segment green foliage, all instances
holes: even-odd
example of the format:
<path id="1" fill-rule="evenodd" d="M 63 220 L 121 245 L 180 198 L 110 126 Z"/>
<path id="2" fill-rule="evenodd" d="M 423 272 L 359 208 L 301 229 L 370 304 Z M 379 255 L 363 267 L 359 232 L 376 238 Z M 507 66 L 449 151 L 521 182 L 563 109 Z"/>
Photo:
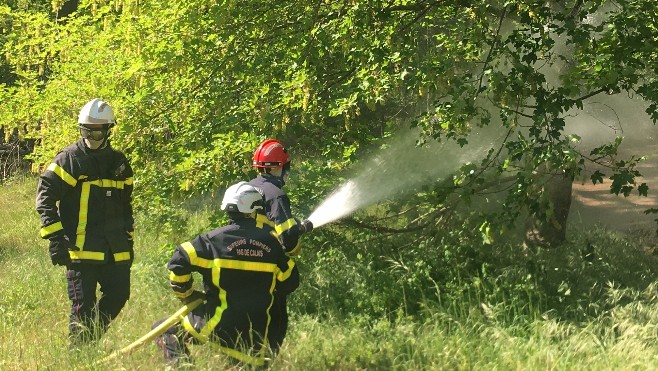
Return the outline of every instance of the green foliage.
<path id="1" fill-rule="evenodd" d="M 297 262 L 302 272 L 302 285 L 290 298 L 290 328 L 282 350 L 272 363 L 272 370 L 345 369 L 410 369 L 516 368 L 599 369 L 652 369 L 655 363 L 658 301 L 655 266 L 656 236 L 637 232 L 627 236 L 597 228 L 573 226 L 574 238 L 568 249 L 544 250 L 524 253 L 517 245 L 502 243 L 483 246 L 477 236 L 478 218 L 443 215 L 443 223 L 432 228 L 433 234 L 414 232 L 391 234 L 376 239 L 344 222 L 322 227 L 303 237 L 305 246 Z M 0 366 L 3 370 L 89 368 L 104 370 L 164 367 L 161 354 L 151 343 L 107 364 L 94 366 L 94 362 L 131 344 L 149 331 L 154 322 L 178 310 L 179 302 L 169 290 L 166 263 L 175 244 L 207 228 L 207 217 L 213 214 L 213 198 L 188 198 L 183 205 L 190 220 L 190 228 L 180 233 L 176 241 L 154 233 L 158 220 L 147 214 L 138 215 L 135 262 L 133 266 L 131 299 L 100 342 L 70 353 L 66 340 L 69 305 L 63 268 L 51 266 L 44 241 L 38 237 L 39 219 L 32 208 L 37 178 L 23 175 L 12 179 L 0 189 L 0 257 L 0 268 L 8 284 L 0 286 L 0 315 Z M 228 369 L 231 363 L 212 346 L 192 346 L 195 369 Z M 392 202 L 366 211 L 378 216 L 389 207 L 394 213 L 400 205 Z M 355 220 L 365 218 L 366 212 L 359 212 Z"/>
<path id="2" fill-rule="evenodd" d="M 115 146 L 128 151 L 140 181 L 150 186 L 137 190 L 137 209 L 160 215 L 169 231 L 185 220 L 167 200 L 215 192 L 246 175 L 246 157 L 260 138 L 277 137 L 286 141 L 305 174 L 298 177 L 306 183 L 290 193 L 304 211 L 311 207 L 311 196 L 325 194 L 337 184 L 326 179 L 340 177 L 358 157 L 348 150 L 365 147 L 411 123 L 423 129 L 425 139 L 455 140 L 467 151 L 475 145 L 468 136 L 475 128 L 498 124 L 508 133 L 499 148 L 494 148 L 475 170 L 472 181 L 457 187 L 464 200 L 484 189 L 495 176 L 516 174 L 516 187 L 508 187 L 503 211 L 483 217 L 489 239 L 500 233 L 519 215 L 518 209 L 536 209 L 538 180 L 531 172 L 542 163 L 576 176 L 590 160 L 609 167 L 613 194 L 646 193 L 648 188 L 635 183 L 637 157 L 619 160 L 605 145 L 589 156 L 577 152 L 564 132 L 568 113 L 583 109 L 583 101 L 598 94 L 635 92 L 649 101 L 648 116 L 656 118 L 655 22 L 653 1 L 643 0 L 616 2 L 578 2 L 572 7 L 555 2 L 481 1 L 468 5 L 455 1 L 431 3 L 415 2 L 319 2 L 311 4 L 297 1 L 203 2 L 131 1 L 81 0 L 77 12 L 63 21 L 53 16 L 63 2 L 26 4 L 12 1 L 0 11 L 0 47 L 5 57 L 0 64 L 0 128 L 34 141 L 33 170 L 39 172 L 59 149 L 77 137 L 74 122 L 78 108 L 93 96 L 104 98 L 116 109 L 120 121 L 113 138 Z"/>

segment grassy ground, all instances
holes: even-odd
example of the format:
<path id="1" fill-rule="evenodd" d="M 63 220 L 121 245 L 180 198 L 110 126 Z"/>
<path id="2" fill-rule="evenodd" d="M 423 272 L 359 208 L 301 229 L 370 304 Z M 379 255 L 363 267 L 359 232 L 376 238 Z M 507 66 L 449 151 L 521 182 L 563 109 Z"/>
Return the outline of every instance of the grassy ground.
<path id="1" fill-rule="evenodd" d="M 576 301 L 571 310 L 583 312 L 570 321 L 554 311 L 519 309 L 510 311 L 511 303 L 469 300 L 449 306 L 429 300 L 420 315 L 408 316 L 401 312 L 382 318 L 354 315 L 343 317 L 326 313 L 321 316 L 291 312 L 291 327 L 282 351 L 272 364 L 273 370 L 435 370 L 452 369 L 485 370 L 499 369 L 534 370 L 658 370 L 658 284 L 619 285 L 614 281 L 628 279 L 621 273 L 605 282 L 592 279 L 600 268 L 591 266 L 565 272 L 572 285 L 581 284 L 598 288 L 604 294 L 592 298 L 590 303 Z M 47 253 L 47 244 L 38 237 L 39 219 L 34 207 L 36 178 L 28 177 L 12 181 L 0 189 L 0 268 L 3 283 L 0 287 L 0 370 L 50 370 L 79 369 L 110 370 L 152 370 L 164 368 L 159 353 L 153 344 L 147 344 L 131 354 L 100 365 L 94 363 L 114 351 L 122 349 L 149 331 L 152 323 L 176 311 L 181 306 L 169 291 L 165 265 L 171 244 L 159 236 L 137 232 L 132 294 L 130 301 L 100 343 L 74 352 L 68 352 L 66 337 L 69 306 L 63 268 L 51 266 Z M 652 246 L 634 243 L 634 237 L 615 235 L 598 239 L 598 259 L 607 264 L 618 262 L 629 269 L 646 269 L 644 276 L 650 275 L 654 257 L 638 250 Z M 209 346 L 193 347 L 194 364 L 191 369 L 226 369 L 230 367 L 225 357 Z M 574 294 L 570 290 L 564 290 L 565 299 Z M 546 274 L 557 274 L 550 266 Z M 562 266 L 577 266 L 565 261 Z M 645 277 L 650 283 L 656 277 Z"/>

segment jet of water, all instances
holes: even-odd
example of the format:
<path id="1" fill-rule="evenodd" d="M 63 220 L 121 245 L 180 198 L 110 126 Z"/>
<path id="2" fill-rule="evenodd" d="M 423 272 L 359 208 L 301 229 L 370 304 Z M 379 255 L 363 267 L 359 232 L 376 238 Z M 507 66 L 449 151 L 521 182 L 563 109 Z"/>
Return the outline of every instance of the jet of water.
<path id="1" fill-rule="evenodd" d="M 441 180 L 453 173 L 463 164 L 483 157 L 496 140 L 497 135 L 472 135 L 469 139 L 470 146 L 462 148 L 453 142 L 439 143 L 434 142 L 418 148 L 415 144 L 419 134 L 417 130 L 410 130 L 392 138 L 386 146 L 373 157 L 363 163 L 355 176 L 344 183 L 321 203 L 308 218 L 315 228 L 347 216 L 357 210 L 386 199 L 391 199 L 410 192 L 416 187 Z"/>

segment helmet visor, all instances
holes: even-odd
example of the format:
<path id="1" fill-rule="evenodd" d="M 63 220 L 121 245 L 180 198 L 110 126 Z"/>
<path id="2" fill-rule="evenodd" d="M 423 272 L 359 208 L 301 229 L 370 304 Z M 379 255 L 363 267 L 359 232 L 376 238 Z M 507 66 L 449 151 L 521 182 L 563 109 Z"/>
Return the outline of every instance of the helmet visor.
<path id="1" fill-rule="evenodd" d="M 80 133 L 82 138 L 96 141 L 100 141 L 104 140 L 107 136 L 108 130 L 108 125 L 103 125 L 102 127 L 94 128 L 83 125 L 79 125 Z"/>

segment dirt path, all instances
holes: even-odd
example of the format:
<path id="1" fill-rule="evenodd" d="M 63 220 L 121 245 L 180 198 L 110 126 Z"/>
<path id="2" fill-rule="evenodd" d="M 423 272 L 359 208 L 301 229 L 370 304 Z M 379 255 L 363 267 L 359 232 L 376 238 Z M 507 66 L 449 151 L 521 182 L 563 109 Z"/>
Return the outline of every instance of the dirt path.
<path id="1" fill-rule="evenodd" d="M 569 217 L 570 224 L 588 226 L 600 224 L 612 230 L 627 232 L 649 229 L 655 230 L 657 226 L 654 220 L 658 218 L 658 214 L 644 214 L 645 209 L 658 208 L 658 144 L 646 144 L 640 148 L 633 149 L 637 153 L 648 154 L 648 159 L 639 165 L 638 169 L 644 176 L 636 180 L 638 185 L 646 182 L 649 187 L 649 197 L 639 196 L 636 189 L 627 197 L 610 194 L 610 179 L 604 179 L 604 183 L 593 185 L 588 178 L 595 169 L 589 169 L 585 175 L 585 181 L 575 181 L 573 189 L 573 199 Z"/>

